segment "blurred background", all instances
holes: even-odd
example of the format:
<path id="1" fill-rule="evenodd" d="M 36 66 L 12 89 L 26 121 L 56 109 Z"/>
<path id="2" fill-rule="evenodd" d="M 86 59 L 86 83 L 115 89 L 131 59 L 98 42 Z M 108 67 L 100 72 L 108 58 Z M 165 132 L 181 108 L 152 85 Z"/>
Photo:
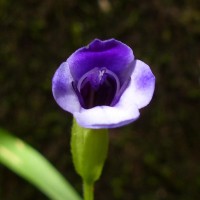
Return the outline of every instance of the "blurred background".
<path id="1" fill-rule="evenodd" d="M 78 48 L 87 44 L 95 38 L 106 39 L 115 38 L 127 44 L 133 49 L 135 56 L 149 64 L 156 77 L 156 90 L 152 101 L 149 106 L 141 110 L 141 116 L 139 120 L 125 127 L 110 130 L 110 144 L 108 157 L 100 181 L 96 182 L 95 199 L 136 200 L 196 200 L 200 198 L 200 121 L 199 117 L 200 107 L 200 5 L 198 0 L 166 0 L 162 1 L 156 0 L 149 1 L 141 0 L 90 0 L 86 1 L 80 0 L 42 0 L 0 0 L 0 127 L 6 129 L 27 142 L 42 153 L 70 182 L 81 194 L 82 186 L 80 178 L 75 172 L 72 163 L 70 151 L 70 131 L 72 116 L 60 109 L 53 99 L 51 91 L 51 79 L 58 66 L 73 52 Z M 0 166 L 0 199 L 5 200 L 44 200 L 48 198 L 30 184 L 13 173 L 3 166 Z"/>

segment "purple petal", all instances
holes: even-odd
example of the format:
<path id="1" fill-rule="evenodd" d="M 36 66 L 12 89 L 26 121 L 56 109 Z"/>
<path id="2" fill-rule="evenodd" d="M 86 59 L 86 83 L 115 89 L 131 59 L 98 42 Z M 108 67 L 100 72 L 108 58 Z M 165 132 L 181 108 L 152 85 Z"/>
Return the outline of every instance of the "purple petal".
<path id="1" fill-rule="evenodd" d="M 115 96 L 110 106 L 114 106 L 119 100 L 121 96 L 124 92 L 128 86 L 131 80 L 131 77 L 128 77 L 126 81 L 125 81 L 120 89 Z"/>
<path id="2" fill-rule="evenodd" d="M 104 128 L 113 128 L 122 126 L 130 123 L 136 120 L 139 116 L 139 110 L 136 108 L 138 107 L 131 102 L 127 101 L 122 104 L 118 104 L 118 105 L 114 107 L 104 106 L 98 106 L 91 109 L 83 109 L 82 108 L 80 112 L 76 112 L 75 111 L 74 116 L 79 124 L 79 125 L 84 127 L 87 128 L 99 129 Z"/>
<path id="3" fill-rule="evenodd" d="M 152 98 L 155 86 L 155 77 L 152 72 L 148 65 L 143 62 L 139 60 L 136 60 L 135 62 L 135 66 L 131 76 L 131 81 L 128 87 L 123 94 L 122 93 L 123 98 L 128 98 L 137 105 L 138 109 L 139 109 L 147 105 L 148 105 Z M 123 101 L 122 97 L 119 101 Z"/>
<path id="4" fill-rule="evenodd" d="M 69 65 L 72 76 L 73 77 L 75 81 L 77 81 L 86 73 L 94 68 L 98 67 L 99 68 L 106 68 L 113 72 L 119 77 L 121 83 L 122 82 L 123 82 L 132 69 L 130 64 L 134 61 L 134 56 L 132 51 L 130 47 L 129 47 L 123 43 L 114 39 L 113 39 L 102 41 L 98 39 L 94 39 L 87 47 L 84 47 L 79 49 L 69 57 L 67 61 Z"/>
<path id="5" fill-rule="evenodd" d="M 54 75 L 52 82 L 52 89 L 53 95 L 56 101 L 61 108 L 72 113 L 78 111 L 80 108 L 81 107 L 77 96 L 74 91 L 72 84 L 73 79 L 72 78 L 68 67 L 66 62 L 65 62 L 61 64 Z"/>

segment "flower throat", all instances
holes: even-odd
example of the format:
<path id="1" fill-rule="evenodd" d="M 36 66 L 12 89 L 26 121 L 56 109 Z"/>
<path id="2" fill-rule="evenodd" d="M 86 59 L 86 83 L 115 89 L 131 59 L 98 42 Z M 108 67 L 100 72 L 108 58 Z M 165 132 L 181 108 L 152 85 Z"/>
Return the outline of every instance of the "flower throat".
<path id="1" fill-rule="evenodd" d="M 97 106 L 104 106 L 102 105 L 110 106 L 112 103 L 116 95 L 120 88 L 120 84 L 117 75 L 106 68 L 94 68 L 82 76 L 76 85 L 75 85 L 74 81 L 72 84 L 75 91 L 81 103 L 83 108 L 88 109 Z"/>

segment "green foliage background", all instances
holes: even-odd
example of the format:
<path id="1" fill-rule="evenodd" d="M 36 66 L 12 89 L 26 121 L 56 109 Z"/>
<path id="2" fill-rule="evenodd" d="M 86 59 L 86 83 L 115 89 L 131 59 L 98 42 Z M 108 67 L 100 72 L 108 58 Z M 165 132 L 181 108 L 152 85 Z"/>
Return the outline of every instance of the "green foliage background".
<path id="1" fill-rule="evenodd" d="M 36 148 L 52 162 L 74 186 L 80 192 L 82 187 L 80 179 L 75 173 L 72 163 L 69 146 L 71 119 L 71 115 L 61 110 L 54 101 L 51 92 L 51 79 L 59 64 L 63 61 L 76 49 L 87 44 L 95 38 L 106 39 L 113 37 L 122 41 L 133 48 L 135 56 L 149 64 L 157 78 L 155 95 L 150 105 L 141 111 L 141 116 L 138 121 L 128 126 L 117 129 L 110 130 L 110 146 L 109 155 L 101 179 L 97 184 L 95 194 L 97 200 L 107 199 L 142 200 L 159 200 L 163 199 L 172 200 L 178 199 L 183 200 L 200 199 L 200 165 L 199 152 L 200 134 L 199 130 L 200 86 L 200 5 L 198 0 L 182 0 L 178 1 L 168 0 L 161 1 L 157 0 L 150 1 L 140 0 L 101 0 L 97 1 L 91 0 L 86 1 L 76 0 L 57 1 L 49 0 L 17 0 L 0 0 L 0 7 L 0 126 L 16 134 Z M 0 199 L 7 200 L 48 199 L 28 183 L 11 172 L 4 167 L 0 165 Z"/>

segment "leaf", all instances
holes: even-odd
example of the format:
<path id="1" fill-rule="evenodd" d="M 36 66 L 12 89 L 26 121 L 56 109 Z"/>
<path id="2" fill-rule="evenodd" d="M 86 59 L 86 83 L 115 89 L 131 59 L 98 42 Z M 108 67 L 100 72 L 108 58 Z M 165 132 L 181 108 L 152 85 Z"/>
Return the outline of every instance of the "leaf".
<path id="1" fill-rule="evenodd" d="M 51 199 L 58 200 L 82 200 L 74 189 L 64 178 L 42 155 L 27 144 L 18 138 L 13 136 L 5 131 L 0 129 L 0 163 L 1 163 L 34 185 Z"/>

